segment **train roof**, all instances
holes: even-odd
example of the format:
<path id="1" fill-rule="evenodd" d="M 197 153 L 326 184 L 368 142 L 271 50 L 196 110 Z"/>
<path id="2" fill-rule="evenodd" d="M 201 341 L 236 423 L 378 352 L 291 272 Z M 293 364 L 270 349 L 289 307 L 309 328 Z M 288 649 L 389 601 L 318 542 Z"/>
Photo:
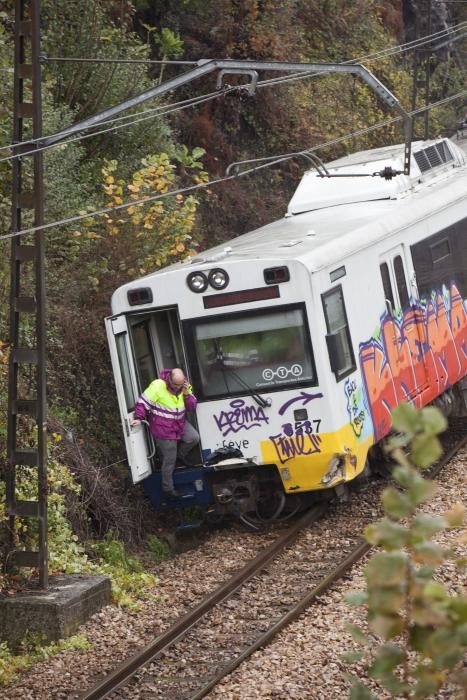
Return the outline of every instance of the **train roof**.
<path id="1" fill-rule="evenodd" d="M 355 153 L 327 164 L 330 173 L 362 175 L 370 173 L 369 177 L 322 178 L 313 170 L 305 173 L 291 200 L 285 217 L 205 251 L 196 256 L 149 275 L 145 279 L 189 266 L 200 269 L 215 262 L 254 259 L 277 261 L 301 260 L 312 272 L 340 260 L 373 242 L 385 238 L 466 198 L 467 194 L 467 139 L 456 143 L 448 139 L 412 143 L 411 176 L 401 174 L 390 180 L 370 175 L 388 166 L 403 171 L 404 144 Z"/>

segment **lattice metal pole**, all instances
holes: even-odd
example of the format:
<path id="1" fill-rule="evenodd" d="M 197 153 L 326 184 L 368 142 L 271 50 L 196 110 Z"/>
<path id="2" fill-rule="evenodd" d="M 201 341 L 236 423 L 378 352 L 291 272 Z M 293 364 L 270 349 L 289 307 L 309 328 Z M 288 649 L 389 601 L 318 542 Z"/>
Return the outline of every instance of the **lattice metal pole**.
<path id="1" fill-rule="evenodd" d="M 431 48 L 422 48 L 414 51 L 413 81 L 412 102 L 412 111 L 418 107 L 417 100 L 419 91 L 422 91 L 424 106 L 429 106 L 431 94 L 430 82 L 433 52 Z M 418 10 L 416 18 L 415 31 L 415 39 L 419 39 L 422 36 L 430 36 L 432 32 L 432 0 L 426 0 L 426 3 L 421 0 L 422 4 L 422 8 Z M 429 139 L 429 110 L 427 109 L 423 114 L 424 133 L 423 138 Z"/>
<path id="2" fill-rule="evenodd" d="M 8 408 L 7 467 L 7 509 L 9 517 L 10 544 L 5 563 L 7 570 L 16 567 L 33 567 L 38 569 L 40 587 L 48 587 L 47 499 L 46 424 L 47 418 L 45 368 L 45 303 L 44 232 L 36 232 L 32 238 L 12 238 L 11 265 L 10 321 L 10 352 Z M 28 138 L 39 139 L 42 135 L 41 75 L 40 54 L 40 0 L 15 0 L 15 47 L 13 137 L 13 151 L 15 156 L 31 149 L 31 145 L 16 145 Z M 12 232 L 21 230 L 25 212 L 29 211 L 35 226 L 43 224 L 43 164 L 41 151 L 33 154 L 33 170 L 28 173 L 21 157 L 13 159 Z M 17 517 L 38 519 L 38 549 L 33 551 L 22 548 L 18 544 Z M 36 476 L 37 488 L 36 500 L 24 500 L 17 497 L 17 480 L 19 469 L 32 468 Z M 21 433 L 21 422 L 36 422 L 37 432 L 36 446 L 30 448 Z"/>

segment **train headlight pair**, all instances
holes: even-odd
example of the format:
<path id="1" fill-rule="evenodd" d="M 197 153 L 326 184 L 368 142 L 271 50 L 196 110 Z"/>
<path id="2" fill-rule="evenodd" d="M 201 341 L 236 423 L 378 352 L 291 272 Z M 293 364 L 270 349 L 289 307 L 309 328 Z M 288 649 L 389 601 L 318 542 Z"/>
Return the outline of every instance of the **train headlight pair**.
<path id="1" fill-rule="evenodd" d="M 207 276 L 204 272 L 197 271 L 190 273 L 187 278 L 187 284 L 191 291 L 197 293 L 201 293 L 205 291 L 209 285 L 217 290 L 221 290 L 228 286 L 229 281 L 229 277 L 226 271 L 219 268 L 215 268 L 210 271 Z"/>

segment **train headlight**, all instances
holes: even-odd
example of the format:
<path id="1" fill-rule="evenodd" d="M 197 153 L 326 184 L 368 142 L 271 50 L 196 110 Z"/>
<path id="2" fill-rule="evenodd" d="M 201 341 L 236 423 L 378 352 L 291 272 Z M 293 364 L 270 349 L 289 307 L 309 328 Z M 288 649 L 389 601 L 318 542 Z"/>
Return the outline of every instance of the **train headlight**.
<path id="1" fill-rule="evenodd" d="M 217 268 L 210 271 L 208 279 L 210 284 L 214 289 L 218 290 L 222 290 L 228 285 L 229 281 L 229 276 L 225 270 Z"/>
<path id="2" fill-rule="evenodd" d="M 208 280 L 205 274 L 199 271 L 190 273 L 187 278 L 187 284 L 191 291 L 196 293 L 200 293 L 205 291 L 208 285 Z"/>

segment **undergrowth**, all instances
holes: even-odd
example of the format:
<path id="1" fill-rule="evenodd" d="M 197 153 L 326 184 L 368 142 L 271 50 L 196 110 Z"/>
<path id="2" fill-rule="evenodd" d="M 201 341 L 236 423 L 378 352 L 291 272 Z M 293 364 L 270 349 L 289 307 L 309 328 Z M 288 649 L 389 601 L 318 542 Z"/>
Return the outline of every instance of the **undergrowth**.
<path id="1" fill-rule="evenodd" d="M 0 686 L 7 686 L 16 680 L 19 675 L 27 670 L 33 665 L 41 661 L 46 661 L 53 656 L 61 652 L 80 651 L 87 651 L 92 649 L 92 645 L 84 635 L 77 635 L 43 646 L 43 639 L 37 635 L 28 635 L 23 641 L 17 652 L 13 653 L 8 647 L 6 642 L 0 642 Z"/>

